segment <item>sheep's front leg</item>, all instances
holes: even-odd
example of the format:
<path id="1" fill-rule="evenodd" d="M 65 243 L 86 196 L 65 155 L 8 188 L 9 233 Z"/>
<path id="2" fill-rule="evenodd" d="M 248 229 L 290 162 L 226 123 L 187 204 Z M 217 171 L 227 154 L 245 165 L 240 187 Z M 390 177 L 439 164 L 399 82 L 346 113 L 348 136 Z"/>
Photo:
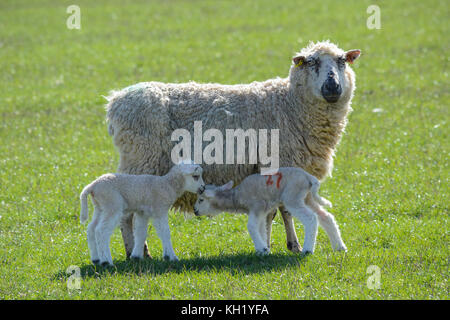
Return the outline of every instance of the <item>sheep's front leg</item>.
<path id="1" fill-rule="evenodd" d="M 170 233 L 170 229 L 168 223 L 168 211 L 164 211 L 166 212 L 161 212 L 154 217 L 153 216 L 152 222 L 155 228 L 159 238 L 161 239 L 163 247 L 163 255 L 164 259 L 167 259 L 173 261 L 177 261 L 179 260 L 174 251 L 172 246 Z"/>
<path id="2" fill-rule="evenodd" d="M 261 224 L 260 219 L 264 219 L 265 218 L 260 215 L 259 215 L 254 212 L 250 212 L 249 215 L 247 226 L 251 238 L 252 238 L 255 248 L 256 251 L 261 254 L 267 254 L 270 252 L 268 247 L 267 246 L 267 242 L 263 241 L 263 240 L 260 233 L 260 226 Z"/>
<path id="3" fill-rule="evenodd" d="M 134 247 L 133 223 L 134 218 L 134 214 L 132 213 L 133 214 L 128 214 L 123 217 L 120 224 L 120 228 L 125 247 L 126 253 L 127 258 L 130 258 L 132 251 Z M 143 256 L 146 257 L 151 258 L 151 256 L 148 250 L 147 244 L 148 243 L 144 242 L 143 252 Z"/>

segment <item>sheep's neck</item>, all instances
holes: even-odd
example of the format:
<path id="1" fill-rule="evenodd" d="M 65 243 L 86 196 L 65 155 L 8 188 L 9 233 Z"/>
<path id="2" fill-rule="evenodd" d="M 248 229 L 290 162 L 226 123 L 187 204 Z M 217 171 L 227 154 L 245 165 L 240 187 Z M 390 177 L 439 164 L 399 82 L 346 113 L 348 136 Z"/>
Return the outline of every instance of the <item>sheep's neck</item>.
<path id="1" fill-rule="evenodd" d="M 351 109 L 349 101 L 344 101 L 333 104 L 315 101 L 308 101 L 306 97 L 299 92 L 295 92 L 291 89 L 287 96 L 290 106 L 288 120 L 289 124 L 285 126 L 295 132 L 300 144 L 304 145 L 306 152 L 303 157 L 310 157 L 321 158 L 325 160 L 323 164 L 327 164 L 330 167 L 315 167 L 307 168 L 304 164 L 309 162 L 313 165 L 317 165 L 318 161 L 304 161 L 305 163 L 297 163 L 294 165 L 300 165 L 306 170 L 320 179 L 324 178 L 332 164 L 332 157 L 341 138 L 347 122 L 347 115 Z"/>

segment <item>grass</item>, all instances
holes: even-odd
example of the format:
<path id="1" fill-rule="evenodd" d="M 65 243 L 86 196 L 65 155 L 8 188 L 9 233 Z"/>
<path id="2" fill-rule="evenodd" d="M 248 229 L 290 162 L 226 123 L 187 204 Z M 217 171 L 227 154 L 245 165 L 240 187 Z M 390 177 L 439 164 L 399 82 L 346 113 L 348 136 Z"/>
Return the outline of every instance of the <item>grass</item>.
<path id="1" fill-rule="evenodd" d="M 81 30 L 68 30 L 66 25 L 68 1 L 2 1 L 0 5 L 0 240 L 0 299 L 449 299 L 449 167 L 448 23 L 449 1 L 329 1 L 313 2 L 285 1 L 116 1 L 76 1 L 81 9 Z M 99 175 L 117 169 L 118 157 L 106 129 L 103 96 L 110 90 L 149 80 L 172 82 L 188 81 L 236 83 L 286 76 L 292 55 L 311 40 L 330 39 L 344 49 L 359 48 L 364 52 L 354 66 L 358 85 L 348 126 L 337 153 L 333 175 L 321 186 L 322 194 L 333 202 L 332 212 L 336 217 L 349 250 L 347 254 L 333 252 L 323 230 L 319 231 L 317 249 L 313 256 L 304 257 L 286 251 L 284 228 L 279 215 L 274 222 L 271 257 L 256 256 L 246 228 L 246 217 L 226 214 L 214 219 L 186 219 L 177 213 L 170 216 L 173 244 L 180 261 L 172 264 L 161 259 L 162 248 L 153 228 L 148 237 L 153 261 L 126 262 L 120 231 L 113 233 L 111 248 L 116 267 L 111 269 L 96 269 L 90 264 L 84 226 L 79 224 L 79 194 L 83 186 Z M 381 8 L 381 30 L 370 30 L 366 27 L 367 7 L 374 3 Z M 66 269 L 72 265 L 79 266 L 82 277 L 80 290 L 68 290 Z M 380 289 L 369 289 L 367 267 L 377 265 L 380 271 Z M 299 239 L 303 238 L 302 225 L 296 222 Z"/>

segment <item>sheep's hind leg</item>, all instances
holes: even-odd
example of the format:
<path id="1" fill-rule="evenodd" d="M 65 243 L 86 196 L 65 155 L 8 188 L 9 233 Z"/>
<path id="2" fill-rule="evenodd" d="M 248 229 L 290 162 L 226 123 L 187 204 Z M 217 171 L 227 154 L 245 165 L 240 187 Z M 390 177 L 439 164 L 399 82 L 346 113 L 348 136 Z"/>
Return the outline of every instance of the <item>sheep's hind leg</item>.
<path id="1" fill-rule="evenodd" d="M 298 253 L 302 251 L 302 247 L 299 243 L 297 235 L 296 235 L 294 223 L 291 215 L 287 209 L 283 206 L 280 206 L 280 210 L 283 220 L 285 228 L 286 233 L 287 249 L 291 251 L 291 252 Z"/>

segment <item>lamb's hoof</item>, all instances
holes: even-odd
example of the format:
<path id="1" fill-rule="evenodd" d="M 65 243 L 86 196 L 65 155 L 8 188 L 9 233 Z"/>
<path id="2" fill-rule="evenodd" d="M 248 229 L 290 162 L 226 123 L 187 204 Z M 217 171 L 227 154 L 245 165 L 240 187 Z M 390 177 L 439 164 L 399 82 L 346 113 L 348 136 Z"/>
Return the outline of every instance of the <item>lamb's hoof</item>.
<path id="1" fill-rule="evenodd" d="M 270 253 L 270 249 L 266 247 L 267 248 L 264 248 L 260 250 L 257 251 L 257 254 L 262 256 L 269 255 Z"/>
<path id="2" fill-rule="evenodd" d="M 340 245 L 334 250 L 337 251 L 347 252 L 347 247 L 343 244 L 341 245 Z"/>
<path id="3" fill-rule="evenodd" d="M 94 265 L 98 265 L 100 261 L 99 259 L 94 259 L 96 260 L 92 260 L 92 262 Z"/>
<path id="4" fill-rule="evenodd" d="M 132 255 L 130 258 L 132 261 L 139 261 L 143 260 L 143 257 L 135 256 Z"/>
<path id="5" fill-rule="evenodd" d="M 179 261 L 178 257 L 174 256 L 170 257 L 172 256 L 164 255 L 164 260 L 169 261 L 174 261 L 172 262 L 177 261 Z"/>
<path id="6" fill-rule="evenodd" d="M 101 266 L 104 267 L 112 267 L 113 265 L 113 264 L 107 261 L 105 261 L 101 263 Z"/>
<path id="7" fill-rule="evenodd" d="M 302 252 L 302 247 L 298 244 L 300 243 L 288 241 L 287 244 L 287 249 L 294 253 L 298 253 Z"/>

